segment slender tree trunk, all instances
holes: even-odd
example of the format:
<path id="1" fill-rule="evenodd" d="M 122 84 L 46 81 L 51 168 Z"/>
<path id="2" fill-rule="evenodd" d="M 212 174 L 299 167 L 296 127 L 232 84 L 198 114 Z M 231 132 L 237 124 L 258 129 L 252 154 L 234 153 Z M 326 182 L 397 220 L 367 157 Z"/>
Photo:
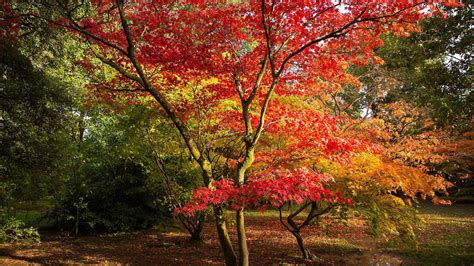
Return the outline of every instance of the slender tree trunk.
<path id="1" fill-rule="evenodd" d="M 293 234 L 297 241 L 298 246 L 302 254 L 304 259 L 310 260 L 314 260 L 316 257 L 309 250 L 305 248 L 303 239 L 299 231 L 304 227 L 309 225 L 317 221 L 319 222 L 319 218 L 323 215 L 328 212 L 332 209 L 333 205 L 329 205 L 325 207 L 322 206 L 316 202 L 311 202 L 311 209 L 303 223 L 298 225 L 293 219 L 294 218 L 305 209 L 307 208 L 308 204 L 303 205 L 301 208 L 294 212 L 289 216 L 287 218 L 288 225 L 285 225 L 282 218 L 281 207 L 280 208 L 280 222 Z"/>
<path id="2" fill-rule="evenodd" d="M 79 224 L 80 214 L 80 210 L 78 206 L 77 209 L 76 214 L 75 229 L 75 235 L 76 239 L 78 237 L 79 229 Z"/>
<path id="3" fill-rule="evenodd" d="M 224 254 L 225 260 L 227 266 L 237 266 L 237 257 L 234 250 L 227 230 L 226 223 L 224 217 L 224 210 L 220 206 L 215 206 L 214 209 L 217 231 L 222 250 Z"/>
<path id="4" fill-rule="evenodd" d="M 239 256 L 239 266 L 249 266 L 249 254 L 245 229 L 244 209 L 240 208 L 236 213 L 236 227 L 238 236 Z M 254 160 L 254 147 L 252 143 L 247 140 L 246 143 L 246 153 L 244 161 L 240 165 L 237 170 L 236 182 L 239 187 L 245 183 L 245 175 L 247 170 L 252 164 Z"/>
<path id="5" fill-rule="evenodd" d="M 239 256 L 239 266 L 248 266 L 249 264 L 249 254 L 247 245 L 247 241 L 245 229 L 244 208 L 240 208 L 236 213 L 237 234 L 238 234 Z"/>
<path id="6" fill-rule="evenodd" d="M 313 256 L 310 251 L 306 248 L 305 248 L 303 239 L 298 230 L 292 230 L 291 232 L 297 240 L 298 246 L 302 254 L 303 258 L 309 260 L 313 260 Z"/>

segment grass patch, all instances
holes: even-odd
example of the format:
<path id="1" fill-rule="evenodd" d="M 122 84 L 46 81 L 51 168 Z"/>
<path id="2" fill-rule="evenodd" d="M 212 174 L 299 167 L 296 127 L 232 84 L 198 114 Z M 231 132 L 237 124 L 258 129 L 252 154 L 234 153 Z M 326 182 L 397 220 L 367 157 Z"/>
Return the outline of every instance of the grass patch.
<path id="1" fill-rule="evenodd" d="M 17 202 L 11 206 L 7 207 L 11 210 L 5 215 L 10 216 L 22 221 L 26 226 L 32 226 L 38 228 L 48 228 L 53 227 L 54 221 L 46 218 L 45 215 L 52 206 L 51 199 L 45 199 L 34 202 Z"/>
<path id="2" fill-rule="evenodd" d="M 417 230 L 418 240 L 418 246 L 411 246 L 399 241 L 392 241 L 383 245 L 383 250 L 392 253 L 407 257 L 413 260 L 418 264 L 427 265 L 472 265 L 474 262 L 474 206 L 470 205 L 440 206 L 426 206 L 421 206 L 419 215 L 425 221 L 425 225 Z"/>
<path id="3" fill-rule="evenodd" d="M 279 216 L 279 212 L 280 211 L 276 210 L 268 209 L 270 210 L 265 210 L 264 212 L 257 210 L 249 210 L 245 212 L 245 215 L 249 217 L 273 217 L 278 218 Z M 283 214 L 286 215 L 286 213 L 284 210 Z"/>
<path id="4" fill-rule="evenodd" d="M 324 238 L 318 237 L 309 239 L 314 247 L 311 249 L 319 254 L 325 254 L 357 253 L 362 252 L 368 248 L 361 246 L 353 244 L 342 238 Z"/>

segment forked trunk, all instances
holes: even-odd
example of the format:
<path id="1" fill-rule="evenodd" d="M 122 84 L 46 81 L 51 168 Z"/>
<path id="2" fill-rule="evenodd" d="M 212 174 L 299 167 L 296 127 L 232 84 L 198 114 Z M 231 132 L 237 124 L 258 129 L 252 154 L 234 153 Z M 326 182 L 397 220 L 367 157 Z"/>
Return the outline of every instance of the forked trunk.
<path id="1" fill-rule="evenodd" d="M 200 219 L 197 222 L 196 226 L 194 229 L 194 230 L 191 235 L 191 242 L 203 242 L 203 229 L 204 221 Z"/>
<path id="2" fill-rule="evenodd" d="M 314 257 L 310 251 L 304 246 L 304 242 L 302 236 L 301 236 L 299 231 L 295 230 L 290 232 L 295 236 L 295 237 L 297 241 L 298 245 L 304 259 L 309 260 L 313 260 L 314 258 Z"/>
<path id="3" fill-rule="evenodd" d="M 280 206 L 279 211 L 279 216 L 281 224 L 295 237 L 303 258 L 307 260 L 314 260 L 316 257 L 305 247 L 303 238 L 300 233 L 301 229 L 308 225 L 313 223 L 315 219 L 319 218 L 323 214 L 327 212 L 331 208 L 330 206 L 325 209 L 318 211 L 320 206 L 315 202 L 307 202 L 302 205 L 296 210 L 292 212 L 286 219 L 286 224 L 282 211 L 283 206 Z M 302 223 L 298 224 L 294 219 L 296 217 L 305 210 L 305 209 L 311 206 L 311 208 L 305 219 Z"/>

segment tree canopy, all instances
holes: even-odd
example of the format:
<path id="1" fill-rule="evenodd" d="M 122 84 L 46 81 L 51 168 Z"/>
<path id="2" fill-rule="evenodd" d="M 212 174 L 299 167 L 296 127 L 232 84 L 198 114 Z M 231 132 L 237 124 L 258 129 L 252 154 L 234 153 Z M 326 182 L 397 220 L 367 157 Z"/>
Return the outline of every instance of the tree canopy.
<path id="1" fill-rule="evenodd" d="M 207 214 L 212 210 L 226 265 L 248 265 L 249 259 L 244 218 L 246 209 L 276 208 L 280 210 L 280 221 L 295 237 L 305 260 L 314 258 L 304 245 L 300 230 L 330 211 L 343 219 L 351 209 L 370 217 L 375 233 L 382 229 L 412 236 L 411 217 L 404 210 L 420 197 L 438 203 L 450 202 L 441 198 L 451 186 L 438 166 L 448 160 L 438 146 L 450 147 L 449 132 L 467 132 L 472 125 L 472 69 L 472 26 L 468 23 L 471 4 L 464 5 L 452 0 L 422 1 L 236 1 L 154 1 L 92 0 L 88 1 L 9 1 L 2 4 L 1 34 L 4 38 L 2 60 L 6 92 L 12 98 L 5 103 L 3 124 L 8 130 L 5 168 L 12 174 L 21 162 L 52 177 L 52 168 L 64 159 L 63 151 L 73 155 L 67 164 L 66 191 L 56 210 L 65 213 L 64 224 L 74 220 L 76 227 L 97 223 L 106 228 L 127 228 L 128 224 L 115 223 L 114 219 L 140 217 L 138 224 L 151 224 L 154 218 L 139 213 L 160 212 L 166 216 L 170 207 L 194 239 L 199 237 Z M 226 210 L 235 211 L 238 253 L 235 249 L 227 231 Z M 35 60 L 28 59 L 47 37 L 50 32 L 50 53 Z M 61 89 L 60 78 L 82 93 L 72 96 L 76 102 L 68 102 L 69 95 Z M 283 220 L 282 208 L 292 204 L 300 206 Z M 69 56 L 60 67 L 54 53 Z M 305 214 L 304 222 L 297 224 L 295 217 Z M 394 216 L 395 223 L 381 217 Z"/>

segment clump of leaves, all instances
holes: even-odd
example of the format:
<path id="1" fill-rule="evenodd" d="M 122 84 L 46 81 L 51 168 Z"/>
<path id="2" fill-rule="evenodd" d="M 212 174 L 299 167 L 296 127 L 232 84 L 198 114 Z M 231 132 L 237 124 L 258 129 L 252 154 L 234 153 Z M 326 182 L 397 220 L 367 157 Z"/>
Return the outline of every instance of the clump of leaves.
<path id="1" fill-rule="evenodd" d="M 40 236 L 36 228 L 32 227 L 28 227 L 20 220 L 14 217 L 7 217 L 1 220 L 0 229 L 0 243 L 34 243 L 40 241 Z"/>

